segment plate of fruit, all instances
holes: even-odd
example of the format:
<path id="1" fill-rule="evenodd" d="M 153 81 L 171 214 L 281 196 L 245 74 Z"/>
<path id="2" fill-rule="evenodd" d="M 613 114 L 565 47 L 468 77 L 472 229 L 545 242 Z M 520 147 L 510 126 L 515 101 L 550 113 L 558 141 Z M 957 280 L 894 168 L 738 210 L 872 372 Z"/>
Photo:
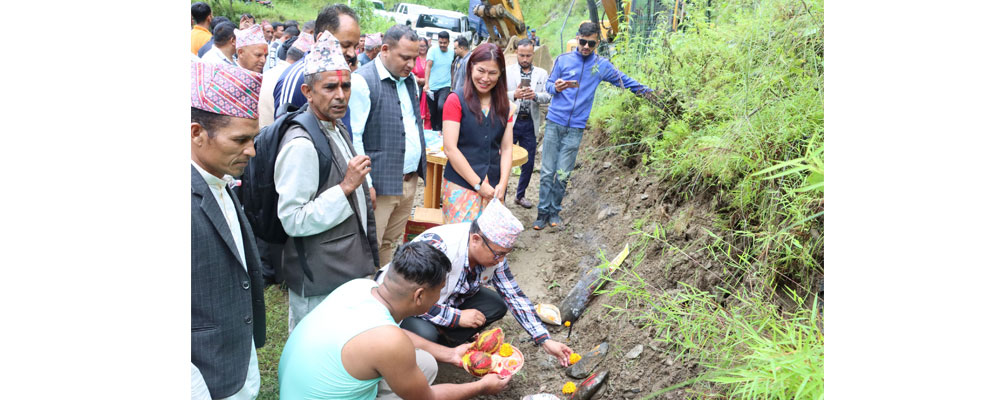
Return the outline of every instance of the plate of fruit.
<path id="1" fill-rule="evenodd" d="M 510 376 L 518 372 L 524 365 L 524 357 L 520 350 L 510 344 L 504 342 L 504 334 L 500 327 L 481 333 L 462 357 L 462 364 L 464 369 L 474 376 L 481 377 L 493 372 L 503 377 Z"/>

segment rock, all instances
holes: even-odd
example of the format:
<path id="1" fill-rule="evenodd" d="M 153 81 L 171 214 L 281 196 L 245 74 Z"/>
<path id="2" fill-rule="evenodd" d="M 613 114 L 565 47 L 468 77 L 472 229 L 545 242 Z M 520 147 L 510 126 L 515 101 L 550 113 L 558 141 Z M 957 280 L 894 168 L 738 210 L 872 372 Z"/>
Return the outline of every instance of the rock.
<path id="1" fill-rule="evenodd" d="M 554 369 L 558 367 L 558 360 L 553 356 L 546 354 L 546 357 L 539 361 L 539 366 L 543 369 Z"/>
<path id="2" fill-rule="evenodd" d="M 549 253 L 553 253 L 557 250 L 553 247 L 549 247 L 546 251 Z"/>
<path id="3" fill-rule="evenodd" d="M 600 210 L 598 214 L 598 221 L 602 221 L 612 216 L 617 215 L 618 210 L 610 206 L 606 206 Z"/>
<path id="4" fill-rule="evenodd" d="M 571 366 L 567 371 L 567 375 L 573 378 L 580 379 L 584 378 L 594 370 L 601 361 L 607 356 L 609 349 L 609 344 L 604 342 L 582 355 L 581 360 Z"/>
<path id="5" fill-rule="evenodd" d="M 628 352 L 626 353 L 625 357 L 629 359 L 634 359 L 638 357 L 639 357 L 643 350 L 643 345 L 639 344 L 634 347 Z"/>
<path id="6" fill-rule="evenodd" d="M 649 198 L 649 195 L 644 193 L 640 196 L 640 200 L 645 200 Z"/>
<path id="7" fill-rule="evenodd" d="M 591 400 L 597 400 L 601 399 L 608 390 L 609 386 L 611 385 L 602 385 L 597 391 L 591 398 Z"/>
<path id="8" fill-rule="evenodd" d="M 591 375 L 579 384 L 577 385 L 577 389 L 570 398 L 570 400 L 590 400 L 602 386 L 606 380 L 608 373 L 607 371 L 599 371 Z"/>
<path id="9" fill-rule="evenodd" d="M 573 237 L 574 239 L 579 240 L 583 239 L 583 234 L 581 233 L 577 233 L 573 235 Z"/>
<path id="10" fill-rule="evenodd" d="M 610 162 L 604 162 L 602 165 L 602 169 L 607 169 L 611 167 L 612 165 L 612 163 Z"/>
<path id="11" fill-rule="evenodd" d="M 626 389 L 623 394 L 623 397 L 627 399 L 631 399 L 636 397 L 641 390 L 640 388 L 629 388 L 631 389 Z"/>

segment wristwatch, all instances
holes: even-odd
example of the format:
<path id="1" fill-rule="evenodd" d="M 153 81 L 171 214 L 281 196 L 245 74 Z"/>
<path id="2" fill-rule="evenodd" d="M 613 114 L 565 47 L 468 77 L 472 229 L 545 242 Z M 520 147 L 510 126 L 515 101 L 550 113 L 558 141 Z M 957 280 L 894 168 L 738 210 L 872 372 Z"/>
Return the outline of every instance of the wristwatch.
<path id="1" fill-rule="evenodd" d="M 481 182 L 476 184 L 473 186 L 474 190 L 474 191 L 478 192 L 480 189 L 482 181 Z"/>

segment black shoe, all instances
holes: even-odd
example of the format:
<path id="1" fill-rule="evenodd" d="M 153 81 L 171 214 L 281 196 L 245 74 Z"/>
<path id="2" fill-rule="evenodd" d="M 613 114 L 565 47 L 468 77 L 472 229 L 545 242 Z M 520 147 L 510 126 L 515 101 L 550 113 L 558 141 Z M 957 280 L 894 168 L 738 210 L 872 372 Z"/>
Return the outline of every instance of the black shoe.
<path id="1" fill-rule="evenodd" d="M 533 207 L 534 205 L 529 201 L 528 201 L 522 197 L 523 198 L 516 198 L 514 202 L 524 208 L 529 209 Z"/>
<path id="2" fill-rule="evenodd" d="M 545 228 L 547 224 L 548 217 L 544 215 L 539 215 L 538 219 L 532 224 L 532 228 L 535 230 L 541 230 Z"/>

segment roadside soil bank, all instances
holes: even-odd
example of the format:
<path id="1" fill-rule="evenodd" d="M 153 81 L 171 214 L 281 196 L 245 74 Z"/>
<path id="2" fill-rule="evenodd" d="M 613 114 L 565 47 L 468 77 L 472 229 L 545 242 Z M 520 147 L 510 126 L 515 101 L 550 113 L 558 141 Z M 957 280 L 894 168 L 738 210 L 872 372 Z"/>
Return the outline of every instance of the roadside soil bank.
<path id="1" fill-rule="evenodd" d="M 668 195 L 666 184 L 659 184 L 651 177 L 643 177 L 633 164 L 606 149 L 604 134 L 587 130 L 563 204 L 564 227 L 533 231 L 530 226 L 537 216 L 537 209 L 540 156 L 536 155 L 536 166 L 526 196 L 536 207 L 525 209 L 513 203 L 517 177 L 512 175 L 506 204 L 526 227 L 508 260 L 518 284 L 534 303 L 560 304 L 585 271 L 600 264 L 599 251 L 609 260 L 638 238 L 633 235 L 635 221 L 644 218 L 670 227 L 666 235 L 672 245 L 687 250 L 678 254 L 651 240 L 639 266 L 632 265 L 637 249 L 625 260 L 616 275 L 632 268 L 652 286 L 665 290 L 676 289 L 678 280 L 709 291 L 721 281 L 721 267 L 713 265 L 706 255 L 697 251 L 707 240 L 701 228 L 711 226 L 713 205 L 708 194 L 680 201 Z M 662 342 L 654 341 L 655 331 L 609 313 L 605 306 L 621 300 L 599 294 L 573 326 L 571 339 L 567 340 L 567 327 L 547 325 L 553 338 L 568 345 L 581 354 L 607 340 L 611 350 L 596 370 L 607 370 L 609 375 L 599 396 L 604 399 L 626 399 L 641 398 L 661 389 L 695 377 L 705 371 L 693 361 L 677 362 Z M 524 368 L 516 374 L 507 390 L 489 398 L 518 399 L 530 394 L 549 393 L 569 399 L 559 391 L 565 382 L 572 381 L 579 385 L 582 380 L 570 378 L 556 360 L 530 341 L 529 337 L 509 312 L 506 317 L 493 325 L 503 328 L 508 341 L 521 350 L 526 359 Z M 476 379 L 460 368 L 442 364 L 436 383 L 462 383 Z M 683 399 L 693 397 L 682 388 L 656 397 L 664 399 Z M 643 345 L 643 351 L 635 359 L 624 356 L 637 345 Z M 422 204 L 422 185 L 414 203 Z M 645 306 L 633 303 L 632 308 Z"/>

